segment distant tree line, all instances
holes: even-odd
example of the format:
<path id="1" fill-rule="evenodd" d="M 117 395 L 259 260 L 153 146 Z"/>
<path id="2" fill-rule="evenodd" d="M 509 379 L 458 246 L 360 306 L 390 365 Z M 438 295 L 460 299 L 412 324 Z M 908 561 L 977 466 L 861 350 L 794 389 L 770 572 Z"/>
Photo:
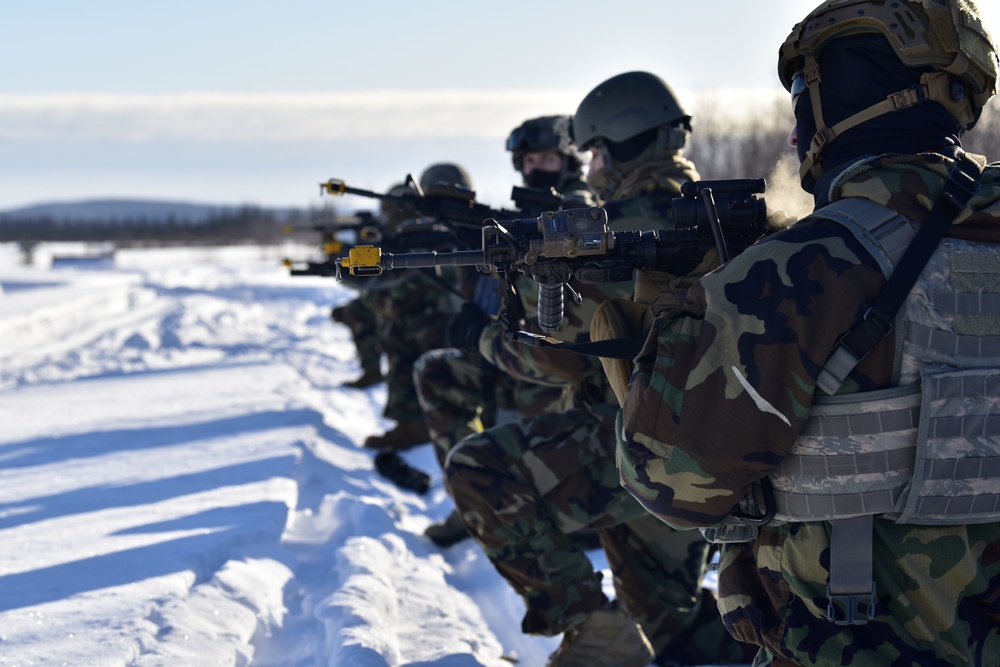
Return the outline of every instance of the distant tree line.
<path id="1" fill-rule="evenodd" d="M 763 112 L 753 112 L 734 118 L 732 113 L 723 113 L 720 100 L 703 99 L 694 113 L 692 138 L 685 155 L 695 162 L 703 178 L 718 179 L 760 177 L 772 171 L 778 162 L 795 161 L 796 170 L 798 163 L 795 150 L 787 144 L 787 139 L 794 122 L 788 100 L 784 98 L 776 99 L 769 108 L 765 104 Z M 992 161 L 1000 159 L 1000 115 L 994 102 L 986 107 L 975 128 L 962 137 L 962 144 L 966 151 L 985 156 Z"/>
<path id="2" fill-rule="evenodd" d="M 109 220 L 86 220 L 58 219 L 43 215 L 19 216 L 14 215 L 0 216 L 0 242 L 18 242 L 24 244 L 35 244 L 45 242 L 111 242 L 117 247 L 179 246 L 270 245 L 293 239 L 309 241 L 315 239 L 314 226 L 332 218 L 331 209 L 298 209 L 279 213 L 252 206 L 243 207 L 213 213 L 199 221 L 185 220 L 170 216 L 157 220 L 140 217 Z"/>
<path id="3" fill-rule="evenodd" d="M 812 211 L 812 197 L 800 189 L 798 175 L 799 163 L 796 152 L 786 141 L 795 122 L 787 97 L 781 96 L 741 115 L 723 108 L 723 101 L 703 98 L 693 112 L 693 129 L 691 139 L 685 155 L 695 163 L 702 179 L 761 178 L 767 179 L 767 191 L 764 196 L 770 209 L 779 208 L 800 216 Z M 976 126 L 961 139 L 963 147 L 968 152 L 984 156 L 991 161 L 1000 160 L 1000 114 L 995 102 L 986 107 Z"/>

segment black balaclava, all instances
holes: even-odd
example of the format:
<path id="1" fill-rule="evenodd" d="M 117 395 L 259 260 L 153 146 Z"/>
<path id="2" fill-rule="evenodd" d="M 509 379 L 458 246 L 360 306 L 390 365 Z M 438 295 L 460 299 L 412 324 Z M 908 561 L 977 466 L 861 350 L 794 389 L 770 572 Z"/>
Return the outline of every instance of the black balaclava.
<path id="1" fill-rule="evenodd" d="M 824 47 L 818 58 L 821 79 L 820 90 L 825 125 L 830 127 L 896 92 L 918 85 L 921 74 L 933 70 L 929 67 L 916 68 L 907 66 L 901 62 L 883 35 L 865 34 L 836 39 Z M 959 145 L 960 126 L 946 109 L 937 103 L 923 102 L 914 106 L 882 115 L 849 129 L 828 144 L 821 155 L 820 163 L 827 175 L 839 166 L 852 163 L 865 156 L 888 153 L 905 154 L 943 150 L 950 146 Z M 803 161 L 816 130 L 810 94 L 807 90 L 800 98 L 796 115 L 799 159 Z M 813 193 L 815 181 L 808 173 L 802 180 L 802 187 L 808 192 Z"/>
<path id="2" fill-rule="evenodd" d="M 524 182 L 527 187 L 534 188 L 540 188 L 546 190 L 550 188 L 554 188 L 558 189 L 563 176 L 562 170 L 553 172 L 545 171 L 535 169 L 523 177 Z"/>

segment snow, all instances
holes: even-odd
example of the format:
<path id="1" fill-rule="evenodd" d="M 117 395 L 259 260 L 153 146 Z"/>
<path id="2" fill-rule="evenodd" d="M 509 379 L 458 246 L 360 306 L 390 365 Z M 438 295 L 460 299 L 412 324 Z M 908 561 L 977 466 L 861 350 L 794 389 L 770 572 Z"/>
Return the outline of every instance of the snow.
<path id="1" fill-rule="evenodd" d="M 24 266 L 14 245 L 0 247 L 0 543 L 0 665 L 117 665 L 219 665 L 275 667 L 431 665 L 449 667 L 543 664 L 559 639 L 525 636 L 519 628 L 524 606 L 470 539 L 442 551 L 422 536 L 423 529 L 452 509 L 429 444 L 404 452 L 406 460 L 432 475 L 433 487 L 425 497 L 399 489 L 376 473 L 363 439 L 392 425 L 381 418 L 385 385 L 361 391 L 341 386 L 361 373 L 347 328 L 328 319 L 329 308 L 353 296 L 333 279 L 290 277 L 280 263 L 288 248 L 120 250 L 111 261 L 49 264 L 40 247 L 36 265 Z"/>

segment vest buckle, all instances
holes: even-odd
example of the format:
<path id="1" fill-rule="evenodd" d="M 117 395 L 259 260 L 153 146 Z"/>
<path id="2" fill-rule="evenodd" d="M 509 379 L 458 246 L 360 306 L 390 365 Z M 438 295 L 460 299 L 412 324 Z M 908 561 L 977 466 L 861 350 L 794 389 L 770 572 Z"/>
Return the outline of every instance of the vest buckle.
<path id="1" fill-rule="evenodd" d="M 870 592 L 855 594 L 843 594 L 833 595 L 830 584 L 827 587 L 828 606 L 827 613 L 828 620 L 840 626 L 857 625 L 863 625 L 874 618 L 876 598 L 876 587 L 873 579 Z"/>

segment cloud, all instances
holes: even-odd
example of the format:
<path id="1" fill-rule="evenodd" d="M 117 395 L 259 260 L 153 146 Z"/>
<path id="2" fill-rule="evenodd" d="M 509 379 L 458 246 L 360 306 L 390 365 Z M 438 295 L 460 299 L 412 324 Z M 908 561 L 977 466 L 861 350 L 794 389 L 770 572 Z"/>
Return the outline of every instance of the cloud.
<path id="1" fill-rule="evenodd" d="M 436 91 L 378 91 L 281 94 L 196 93 L 163 95 L 97 94 L 0 95 L 0 141 L 110 141 L 136 143 L 168 139 L 181 139 L 212 143 L 239 142 L 283 142 L 351 138 L 492 137 L 503 136 L 527 117 L 557 113 L 571 113 L 586 91 L 444 90 Z"/>
<path id="2" fill-rule="evenodd" d="M 314 141 L 366 138 L 501 138 L 528 117 L 574 112 L 587 90 L 457 90 L 411 91 L 386 90 L 372 91 L 300 93 L 198 93 L 147 95 L 125 94 L 74 94 L 0 95 L 0 141 L 31 142 L 106 142 L 141 143 L 168 140 L 190 140 L 209 144 Z M 774 91 L 711 91 L 708 96 L 726 102 L 719 107 L 748 112 L 748 105 L 733 100 L 773 99 Z M 681 96 L 695 102 L 705 94 Z"/>

